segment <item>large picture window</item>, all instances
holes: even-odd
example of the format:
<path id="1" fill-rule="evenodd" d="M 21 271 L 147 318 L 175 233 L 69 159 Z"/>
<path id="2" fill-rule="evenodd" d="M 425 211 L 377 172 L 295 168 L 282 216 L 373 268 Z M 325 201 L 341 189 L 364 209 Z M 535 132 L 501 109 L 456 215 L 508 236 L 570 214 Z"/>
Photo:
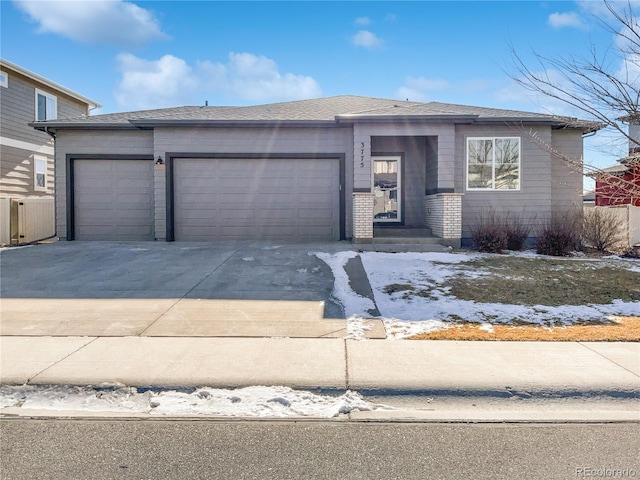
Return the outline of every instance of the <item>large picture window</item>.
<path id="1" fill-rule="evenodd" d="M 57 97 L 37 89 L 36 90 L 35 98 L 36 96 L 36 121 L 42 121 L 57 119 Z"/>
<path id="2" fill-rule="evenodd" d="M 467 138 L 467 190 L 518 190 L 520 186 L 520 164 L 521 150 L 519 137 L 485 137 L 481 138 Z"/>

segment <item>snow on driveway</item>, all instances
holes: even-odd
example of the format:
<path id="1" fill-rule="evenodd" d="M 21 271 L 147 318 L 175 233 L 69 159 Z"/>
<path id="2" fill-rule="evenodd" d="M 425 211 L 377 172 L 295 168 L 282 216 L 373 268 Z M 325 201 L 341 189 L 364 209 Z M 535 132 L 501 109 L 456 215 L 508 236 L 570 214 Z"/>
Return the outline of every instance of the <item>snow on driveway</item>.
<path id="1" fill-rule="evenodd" d="M 559 318 L 565 318 L 568 325 L 575 319 L 600 318 L 604 315 L 640 315 L 640 305 L 636 302 L 625 302 L 617 300 L 610 304 L 545 306 L 541 305 L 513 305 L 506 303 L 482 303 L 458 299 L 448 292 L 447 281 L 459 275 L 471 278 L 492 274 L 485 271 L 474 271 L 461 267 L 462 263 L 481 258 L 485 253 L 442 253 L 438 252 L 416 253 L 396 253 L 343 251 L 335 254 L 314 253 L 331 268 L 335 278 L 333 297 L 343 305 L 350 327 L 350 339 L 362 339 L 362 320 L 372 316 L 367 312 L 374 307 L 372 300 L 354 293 L 344 268 L 348 260 L 359 255 L 370 282 L 376 306 L 381 314 L 389 339 L 398 339 L 446 328 L 460 319 L 481 324 L 483 328 L 491 330 L 493 324 L 511 324 L 515 321 L 543 325 L 547 322 Z M 403 290 L 385 294 L 385 287 L 393 284 L 410 285 L 416 290 L 429 290 L 430 298 L 413 295 L 407 296 Z M 633 271 L 638 268 L 635 263 L 628 262 L 623 267 Z M 516 255 L 531 257 L 531 252 L 523 252 Z M 578 257 L 574 261 L 585 261 Z"/>

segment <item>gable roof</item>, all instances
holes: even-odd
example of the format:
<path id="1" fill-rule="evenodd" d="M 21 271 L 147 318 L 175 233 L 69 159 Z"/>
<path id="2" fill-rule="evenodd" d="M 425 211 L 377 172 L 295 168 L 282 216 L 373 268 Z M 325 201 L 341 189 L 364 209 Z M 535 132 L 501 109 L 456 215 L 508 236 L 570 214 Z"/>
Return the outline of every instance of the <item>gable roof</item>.
<path id="1" fill-rule="evenodd" d="M 21 75 L 37 82 L 55 91 L 63 93 L 68 96 L 88 105 L 90 108 L 98 108 L 102 106 L 101 104 L 65 87 L 35 73 L 21 67 L 4 59 L 0 59 L 0 67 L 10 71 L 13 71 Z"/>
<path id="2" fill-rule="evenodd" d="M 449 104 L 434 102 L 424 103 L 349 95 L 249 106 L 188 106 L 108 114 L 32 123 L 36 128 L 122 128 L 126 127 L 147 128 L 166 125 L 245 124 L 287 124 L 330 123 L 390 120 L 432 120 L 456 123 L 501 122 L 530 122 L 543 123 L 559 127 L 579 128 L 588 131 L 598 130 L 596 124 L 571 118 L 537 113 Z"/>

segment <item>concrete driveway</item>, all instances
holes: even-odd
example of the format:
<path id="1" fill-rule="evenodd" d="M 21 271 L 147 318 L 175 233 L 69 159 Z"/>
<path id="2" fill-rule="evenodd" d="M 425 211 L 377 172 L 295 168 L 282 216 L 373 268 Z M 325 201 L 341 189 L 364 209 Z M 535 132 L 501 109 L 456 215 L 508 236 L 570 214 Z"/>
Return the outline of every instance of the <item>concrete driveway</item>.
<path id="1" fill-rule="evenodd" d="M 5 249 L 0 252 L 1 301 L 0 310 L 0 333 L 5 336 L 240 336 L 343 337 L 347 333 L 342 307 L 332 299 L 333 276 L 328 266 L 311 253 L 320 251 L 332 253 L 353 248 L 346 241 L 318 244 L 291 244 L 259 242 L 192 243 L 139 242 L 56 242 L 21 248 Z M 374 322 L 375 326 L 369 335 L 375 338 L 384 335 L 383 327 Z"/>

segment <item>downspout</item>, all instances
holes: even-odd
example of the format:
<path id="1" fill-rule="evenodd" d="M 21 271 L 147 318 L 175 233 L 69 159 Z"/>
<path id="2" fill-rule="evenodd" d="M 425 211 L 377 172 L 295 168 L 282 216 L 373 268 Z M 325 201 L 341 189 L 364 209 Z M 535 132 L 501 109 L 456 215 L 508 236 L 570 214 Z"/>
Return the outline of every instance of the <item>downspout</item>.
<path id="1" fill-rule="evenodd" d="M 44 132 L 51 136 L 54 141 L 54 187 L 55 185 L 55 175 L 56 153 L 56 134 L 50 130 L 50 126 L 45 126 Z M 43 240 L 50 238 L 58 237 L 57 230 L 57 219 L 55 218 L 57 210 L 57 195 L 54 190 L 54 235 Z"/>

